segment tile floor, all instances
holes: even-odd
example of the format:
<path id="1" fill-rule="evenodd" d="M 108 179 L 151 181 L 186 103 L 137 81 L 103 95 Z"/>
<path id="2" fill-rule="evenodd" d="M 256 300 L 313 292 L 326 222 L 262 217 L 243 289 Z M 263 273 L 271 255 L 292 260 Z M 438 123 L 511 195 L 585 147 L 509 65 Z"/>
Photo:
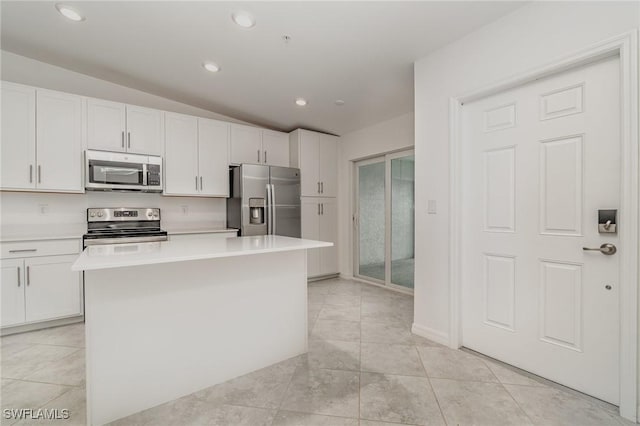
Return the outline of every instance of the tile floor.
<path id="1" fill-rule="evenodd" d="M 117 421 L 114 425 L 248 425 L 376 426 L 411 425 L 631 425 L 615 414 L 615 407 L 469 352 L 452 350 L 410 333 L 413 303 L 411 297 L 352 281 L 336 279 L 309 284 L 309 349 L 308 353 Z M 72 325 L 2 338 L 2 408 L 68 408 L 71 414 L 70 420 L 51 422 L 69 425 L 85 424 L 83 325 Z M 20 421 L 16 425 L 41 425 L 46 421 Z M 3 418 L 2 425 L 13 423 Z"/>

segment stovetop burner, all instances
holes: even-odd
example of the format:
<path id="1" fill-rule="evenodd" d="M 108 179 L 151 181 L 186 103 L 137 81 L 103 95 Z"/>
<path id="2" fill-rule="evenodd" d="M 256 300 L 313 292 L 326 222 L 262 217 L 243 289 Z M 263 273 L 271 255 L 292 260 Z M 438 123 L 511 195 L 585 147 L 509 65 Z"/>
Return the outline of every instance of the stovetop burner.
<path id="1" fill-rule="evenodd" d="M 160 209 L 156 208 L 89 208 L 87 212 L 88 233 L 83 236 L 83 246 L 102 244 L 118 244 L 132 242 L 163 241 L 167 239 L 167 232 L 160 229 Z"/>

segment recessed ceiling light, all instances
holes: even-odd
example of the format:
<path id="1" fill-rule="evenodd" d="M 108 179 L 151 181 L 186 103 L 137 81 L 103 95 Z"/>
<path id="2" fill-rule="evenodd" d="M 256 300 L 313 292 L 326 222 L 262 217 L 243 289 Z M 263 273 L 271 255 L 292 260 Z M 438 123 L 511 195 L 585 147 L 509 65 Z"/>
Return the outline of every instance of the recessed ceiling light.
<path id="1" fill-rule="evenodd" d="M 253 16 L 247 12 L 243 11 L 233 12 L 232 17 L 233 21 L 238 25 L 244 28 L 250 28 L 254 26 L 256 22 Z"/>
<path id="2" fill-rule="evenodd" d="M 58 11 L 65 17 L 73 21 L 83 21 L 85 18 L 75 9 L 69 6 L 61 4 L 56 4 L 55 6 Z"/>
<path id="3" fill-rule="evenodd" d="M 305 106 L 307 105 L 307 101 L 303 98 L 297 98 L 295 102 L 297 106 Z"/>
<path id="4" fill-rule="evenodd" d="M 208 71 L 212 72 L 213 73 L 219 72 L 221 68 L 216 64 L 212 62 L 205 62 L 204 64 L 203 62 L 203 67 Z"/>
<path id="5" fill-rule="evenodd" d="M 342 106 L 346 103 L 344 102 L 346 101 L 339 99 L 335 101 L 335 104 L 338 106 Z"/>

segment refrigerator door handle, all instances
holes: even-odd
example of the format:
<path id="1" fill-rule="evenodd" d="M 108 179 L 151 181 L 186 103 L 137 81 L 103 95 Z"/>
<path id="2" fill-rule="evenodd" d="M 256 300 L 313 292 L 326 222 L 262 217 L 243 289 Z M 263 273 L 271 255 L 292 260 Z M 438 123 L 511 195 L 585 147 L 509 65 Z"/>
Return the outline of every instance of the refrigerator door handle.
<path id="1" fill-rule="evenodd" d="M 270 184 L 271 190 L 271 229 L 271 233 L 272 235 L 276 235 L 277 230 L 276 229 L 276 205 L 275 192 L 275 188 L 274 184 Z"/>
<path id="2" fill-rule="evenodd" d="M 270 184 L 266 184 L 266 207 L 265 209 L 267 225 L 267 235 L 271 235 L 272 233 L 272 213 L 271 208 L 272 210 L 271 186 Z"/>

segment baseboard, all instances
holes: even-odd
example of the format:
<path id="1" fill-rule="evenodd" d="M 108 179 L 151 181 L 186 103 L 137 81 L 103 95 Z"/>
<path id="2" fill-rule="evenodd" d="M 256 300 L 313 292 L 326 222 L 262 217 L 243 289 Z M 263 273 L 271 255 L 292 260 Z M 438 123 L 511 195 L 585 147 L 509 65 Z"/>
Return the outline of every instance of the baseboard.
<path id="1" fill-rule="evenodd" d="M 426 338 L 442 345 L 449 346 L 450 342 L 449 335 L 446 333 L 439 331 L 413 323 L 411 330 L 412 333 L 422 337 Z"/>
<path id="2" fill-rule="evenodd" d="M 9 326 L 1 329 L 0 334 L 2 336 L 8 336 L 8 335 L 26 332 L 66 325 L 82 322 L 84 321 L 84 316 L 74 316 L 70 317 L 52 320 L 26 324 L 13 326 Z"/>
<path id="3" fill-rule="evenodd" d="M 320 275 L 307 278 L 307 282 L 313 282 L 317 281 L 330 279 L 339 277 L 339 274 L 337 273 L 332 273 L 330 274 Z"/>

